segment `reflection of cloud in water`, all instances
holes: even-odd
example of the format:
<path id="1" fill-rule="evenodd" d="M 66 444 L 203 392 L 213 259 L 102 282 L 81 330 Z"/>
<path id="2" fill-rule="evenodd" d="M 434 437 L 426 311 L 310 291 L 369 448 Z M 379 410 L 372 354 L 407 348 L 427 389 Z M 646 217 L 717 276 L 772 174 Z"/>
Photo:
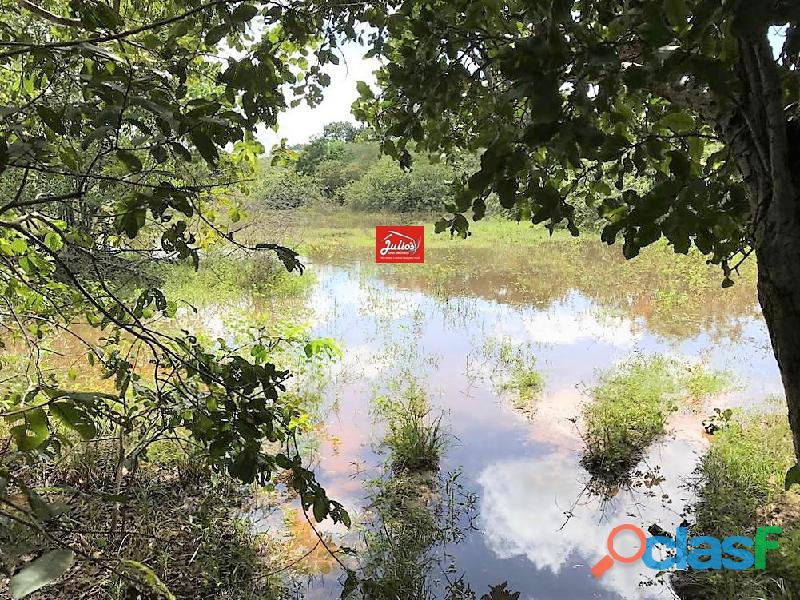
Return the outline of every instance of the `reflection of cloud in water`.
<path id="1" fill-rule="evenodd" d="M 523 317 L 523 325 L 528 334 L 528 339 L 535 342 L 553 344 L 571 344 L 581 340 L 592 339 L 614 346 L 631 347 L 642 335 L 634 330 L 634 324 L 631 320 L 624 318 L 600 315 L 593 312 L 587 312 L 577 313 L 563 306 L 557 306 L 546 312 L 542 312 L 529 316 Z"/>
<path id="2" fill-rule="evenodd" d="M 664 443 L 650 453 L 648 463 L 661 465 L 660 473 L 668 483 L 649 489 L 641 486 L 621 493 L 603 506 L 599 499 L 582 496 L 586 476 L 575 455 L 552 454 L 539 458 L 503 460 L 487 467 L 479 474 L 478 481 L 482 488 L 481 524 L 489 548 L 502 560 L 524 555 L 537 569 L 547 569 L 557 574 L 564 568 L 588 569 L 605 554 L 607 535 L 612 528 L 620 523 L 632 522 L 645 529 L 654 522 L 668 530 L 675 528 L 682 518 L 675 512 L 691 499 L 690 493 L 678 486 L 692 473 L 696 459 L 695 453 L 685 441 Z M 617 565 L 600 580 L 600 585 L 627 598 L 669 597 L 669 593 L 660 585 L 649 588 L 640 587 L 641 582 L 653 577 L 654 573 L 638 562 L 631 565 Z M 626 553 L 624 542 L 620 537 L 619 551 Z M 569 519 L 564 514 L 571 510 L 573 514 Z M 662 498 L 662 494 L 669 494 L 669 500 Z M 581 497 L 581 503 L 572 506 Z"/>

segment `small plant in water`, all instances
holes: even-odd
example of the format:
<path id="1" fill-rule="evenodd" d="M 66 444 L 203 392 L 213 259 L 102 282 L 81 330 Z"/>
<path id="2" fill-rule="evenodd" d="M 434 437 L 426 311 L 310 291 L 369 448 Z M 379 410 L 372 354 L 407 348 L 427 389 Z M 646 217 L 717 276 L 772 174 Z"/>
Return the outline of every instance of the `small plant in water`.
<path id="1" fill-rule="evenodd" d="M 483 353 L 487 360 L 494 362 L 495 366 L 491 378 L 496 388 L 505 393 L 511 395 L 511 402 L 514 409 L 528 416 L 533 415 L 534 403 L 544 386 L 544 381 L 543 377 L 536 367 L 536 358 L 520 348 L 515 348 L 508 339 L 503 338 L 499 340 L 490 339 L 484 344 Z M 500 383 L 494 383 L 496 378 L 500 379 Z"/>
<path id="2" fill-rule="evenodd" d="M 390 449 L 392 466 L 395 471 L 416 472 L 432 471 L 438 467 L 439 461 L 446 439 L 441 423 L 441 415 L 434 417 L 431 413 L 425 392 L 413 379 L 406 389 L 400 392 L 398 397 L 381 396 L 375 399 L 375 408 L 379 415 L 385 419 L 388 430 L 382 443 Z"/>
<path id="3" fill-rule="evenodd" d="M 719 392 L 724 388 L 727 377 L 723 374 L 708 371 L 701 365 L 690 366 L 675 360 L 659 356 L 639 356 L 602 377 L 600 383 L 592 390 L 593 401 L 586 406 L 583 412 L 585 427 L 584 439 L 586 447 L 582 462 L 586 469 L 594 476 L 609 483 L 620 483 L 642 457 L 650 444 L 664 432 L 664 427 L 669 414 L 678 409 L 682 401 L 692 401 Z"/>

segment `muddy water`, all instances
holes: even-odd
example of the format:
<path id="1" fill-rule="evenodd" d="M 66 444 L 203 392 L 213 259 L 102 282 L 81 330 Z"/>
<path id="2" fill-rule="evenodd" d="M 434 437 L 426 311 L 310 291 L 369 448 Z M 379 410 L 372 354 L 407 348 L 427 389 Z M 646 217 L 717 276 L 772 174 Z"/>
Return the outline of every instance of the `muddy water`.
<path id="1" fill-rule="evenodd" d="M 499 269 L 473 254 L 469 270 L 442 254 L 423 265 L 380 269 L 365 261 L 333 260 L 312 265 L 317 281 L 308 302 L 314 335 L 336 338 L 344 356 L 326 375 L 319 439 L 309 456 L 330 496 L 342 501 L 362 524 L 370 521 L 369 505 L 375 491 L 367 483 L 382 474 L 387 457 L 380 445 L 384 429 L 374 410 L 375 396 L 397 393 L 410 378 L 424 388 L 433 411 L 441 411 L 449 439 L 441 464 L 441 473 L 457 473 L 465 492 L 475 494 L 469 528 L 442 552 L 447 564 L 430 576 L 432 595 L 443 598 L 447 582 L 461 577 L 480 598 L 491 586 L 504 582 L 523 599 L 671 598 L 670 588 L 639 563 L 616 566 L 596 581 L 588 569 L 605 554 L 607 532 L 620 523 L 630 522 L 645 528 L 655 523 L 669 531 L 682 521 L 693 494 L 687 483 L 707 443 L 700 422 L 715 406 L 754 405 L 780 390 L 780 381 L 752 290 L 743 285 L 728 294 L 713 283 L 695 288 L 643 267 L 623 282 L 616 260 L 594 261 L 592 267 L 570 266 L 568 274 L 541 265 L 506 265 L 508 272 L 535 273 L 524 278 L 497 275 Z M 582 445 L 578 414 L 599 374 L 636 353 L 662 353 L 734 373 L 734 390 L 672 417 L 668 435 L 650 449 L 624 489 L 598 491 L 579 462 Z M 546 385 L 532 412 L 519 413 L 494 381 L 499 366 L 488 350 L 501 342 L 535 358 Z M 336 565 L 322 560 L 302 587 L 307 598 L 338 598 L 342 587 Z M 322 527 L 333 541 L 358 546 L 357 535 Z M 664 297 L 679 299 L 665 309 Z M 621 539 L 618 548 L 623 553 L 628 540 Z"/>

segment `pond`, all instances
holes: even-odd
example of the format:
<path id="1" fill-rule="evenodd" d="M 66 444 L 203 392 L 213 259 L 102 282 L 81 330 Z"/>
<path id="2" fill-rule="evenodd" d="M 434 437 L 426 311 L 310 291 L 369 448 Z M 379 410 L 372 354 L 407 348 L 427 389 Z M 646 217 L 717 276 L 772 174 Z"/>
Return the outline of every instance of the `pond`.
<path id="1" fill-rule="evenodd" d="M 310 264 L 316 280 L 307 302 L 314 336 L 334 338 L 343 350 L 342 358 L 324 373 L 317 440 L 305 450 L 328 494 L 346 505 L 357 525 L 353 531 L 318 525 L 332 547 L 351 546 L 359 556 L 342 558 L 349 568 L 364 567 L 365 537 L 373 555 L 386 514 L 374 506 L 393 475 L 387 467 L 386 427 L 375 404 L 381 397 L 403 395 L 411 384 L 424 391 L 432 419 L 440 415 L 446 441 L 437 476 L 421 506 L 430 511 L 441 535 L 429 536 L 409 560 L 423 573 L 425 596 L 455 598 L 466 589 L 486 598 L 539 598 L 671 598 L 669 586 L 640 563 L 617 565 L 597 580 L 589 570 L 606 552 L 606 539 L 612 528 L 624 522 L 671 531 L 685 519 L 693 498 L 693 472 L 709 441 L 700 422 L 716 407 L 762 405 L 781 391 L 780 379 L 752 286 L 745 283 L 723 291 L 715 277 L 689 269 L 666 272 L 656 259 L 641 258 L 632 265 L 617 258 L 618 251 L 593 243 L 572 244 L 567 254 L 555 241 L 522 254 L 490 249 L 433 250 L 425 265 L 375 265 L 358 257 L 328 255 Z M 731 373 L 734 383 L 728 390 L 671 415 L 665 436 L 651 446 L 624 485 L 600 491 L 583 467 L 580 413 L 600 375 L 635 356 L 657 354 Z M 339 598 L 345 572 L 317 546 L 296 514 L 293 530 L 300 548 L 310 551 L 302 592 L 307 598 Z M 521 411 L 503 385 L 502 348 L 534 361 L 544 385 L 531 407 Z M 389 544 L 377 550 L 383 564 L 371 572 L 382 578 L 398 566 L 388 554 L 404 551 Z M 275 519 L 255 514 L 257 528 L 278 528 Z"/>

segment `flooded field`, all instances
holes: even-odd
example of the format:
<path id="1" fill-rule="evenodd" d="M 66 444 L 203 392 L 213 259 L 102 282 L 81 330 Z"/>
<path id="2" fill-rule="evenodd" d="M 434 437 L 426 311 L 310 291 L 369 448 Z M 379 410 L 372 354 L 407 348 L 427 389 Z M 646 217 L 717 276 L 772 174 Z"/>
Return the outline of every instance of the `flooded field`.
<path id="1" fill-rule="evenodd" d="M 317 526 L 338 560 L 330 556 L 295 509 L 250 515 L 257 528 L 291 537 L 299 555 L 306 555 L 299 590 L 306 598 L 339 598 L 351 569 L 383 590 L 395 587 L 411 597 L 556 599 L 673 597 L 668 584 L 640 563 L 616 566 L 597 581 L 589 570 L 606 552 L 607 533 L 621 523 L 672 530 L 685 519 L 694 496 L 694 471 L 709 442 L 701 423 L 715 408 L 769 406 L 782 387 L 752 286 L 746 282 L 722 291 L 712 268 L 684 261 L 668 272 L 654 255 L 625 264 L 614 247 L 554 240 L 520 253 L 486 248 L 432 249 L 425 265 L 375 266 L 364 252 L 319 252 L 308 261 L 315 280 L 305 305 L 313 336 L 335 339 L 343 355 L 313 383 L 319 401 L 312 412 L 316 432 L 304 451 L 329 495 L 347 505 L 355 525 L 352 530 Z M 604 373 L 647 357 L 664 357 L 692 372 L 724 373 L 725 385 L 683 400 L 664 425 L 667 432 L 642 451 L 634 467 L 616 482 L 599 482 L 586 471 L 583 412 Z M 396 469 L 396 430 L 386 406 L 409 410 L 409 398 L 421 398 L 420 418 L 442 438 L 441 457 L 435 467 L 409 477 Z M 537 376 L 529 394 L 512 384 L 520 364 Z"/>

